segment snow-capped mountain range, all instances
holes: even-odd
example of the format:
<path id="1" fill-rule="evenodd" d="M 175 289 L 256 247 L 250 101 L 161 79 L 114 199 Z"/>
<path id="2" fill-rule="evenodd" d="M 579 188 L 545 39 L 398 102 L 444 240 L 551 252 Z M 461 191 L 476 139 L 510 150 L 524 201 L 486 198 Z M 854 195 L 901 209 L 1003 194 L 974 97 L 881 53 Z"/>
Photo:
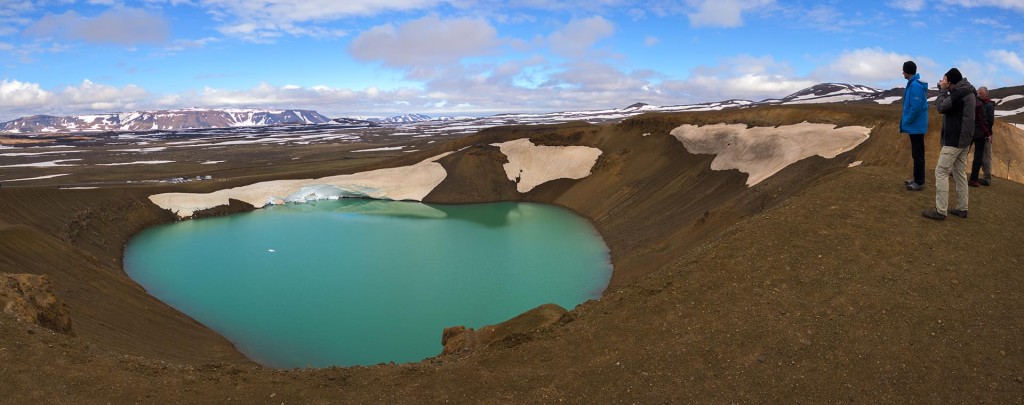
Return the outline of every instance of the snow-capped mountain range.
<path id="1" fill-rule="evenodd" d="M 21 118 L 0 124 L 0 133 L 33 133 L 131 131 L 147 131 L 265 126 L 284 125 L 305 125 L 331 122 L 330 118 L 310 110 L 266 110 L 244 109 L 183 109 L 88 115 L 68 116 L 64 117 L 40 115 Z"/>
<path id="2" fill-rule="evenodd" d="M 655 106 L 639 102 L 623 108 L 566 112 L 501 114 L 484 117 L 432 117 L 421 114 L 408 114 L 386 117 L 349 116 L 332 119 L 310 110 L 195 109 L 154 111 L 61 117 L 49 116 L 24 117 L 0 124 L 0 133 L 15 134 L 33 134 L 120 131 L 168 131 L 198 129 L 324 124 L 340 125 L 345 127 L 423 125 L 458 127 L 468 131 L 499 125 L 558 123 L 572 121 L 585 121 L 595 123 L 618 120 L 649 112 L 711 111 L 732 108 L 745 108 L 763 105 L 788 105 L 818 103 L 868 103 L 889 104 L 900 103 L 904 88 L 881 90 L 866 86 L 840 83 L 822 83 L 799 91 L 782 98 L 758 101 L 733 99 L 722 101 L 670 106 Z M 996 103 L 996 116 L 1012 122 L 1024 123 L 1024 85 L 990 90 L 991 96 Z M 933 88 L 928 93 L 933 99 L 938 91 Z"/>

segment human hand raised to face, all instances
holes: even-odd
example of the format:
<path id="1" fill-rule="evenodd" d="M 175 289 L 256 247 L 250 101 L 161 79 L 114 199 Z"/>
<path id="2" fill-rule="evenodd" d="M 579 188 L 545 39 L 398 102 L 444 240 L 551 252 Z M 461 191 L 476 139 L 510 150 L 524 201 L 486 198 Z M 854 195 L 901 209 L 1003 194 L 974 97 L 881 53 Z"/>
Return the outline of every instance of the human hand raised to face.
<path id="1" fill-rule="evenodd" d="M 947 78 L 945 77 L 947 76 L 943 76 L 939 81 L 937 86 L 941 89 L 946 89 L 949 87 L 949 83 Z"/>

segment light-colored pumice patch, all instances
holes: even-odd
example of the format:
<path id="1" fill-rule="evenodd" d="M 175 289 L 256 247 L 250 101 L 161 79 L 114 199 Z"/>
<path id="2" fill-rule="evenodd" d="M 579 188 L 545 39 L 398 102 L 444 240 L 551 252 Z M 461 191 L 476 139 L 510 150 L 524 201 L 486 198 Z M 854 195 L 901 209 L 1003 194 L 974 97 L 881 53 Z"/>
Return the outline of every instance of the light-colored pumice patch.
<path id="1" fill-rule="evenodd" d="M 509 162 L 503 165 L 509 180 L 517 182 L 517 190 L 521 193 L 527 192 L 548 181 L 565 178 L 572 179 L 580 179 L 590 175 L 593 167 L 601 153 L 600 149 L 582 146 L 546 146 L 533 144 L 529 139 L 524 138 L 502 143 L 491 144 L 499 147 L 501 152 L 507 156 Z"/>
<path id="2" fill-rule="evenodd" d="M 743 124 L 718 124 L 702 126 L 683 125 L 672 130 L 671 134 L 681 141 L 690 154 L 716 154 L 710 169 L 717 170 L 737 169 L 749 175 L 746 183 L 749 187 L 755 185 L 791 164 L 815 155 L 830 159 L 852 149 L 868 139 L 871 128 L 860 126 L 849 126 L 838 128 L 834 124 L 804 123 L 774 127 L 748 127 Z"/>
<path id="3" fill-rule="evenodd" d="M 228 204 L 230 198 L 246 202 L 256 207 L 289 202 L 300 202 L 348 197 L 367 197 L 377 199 L 420 201 L 445 179 L 447 174 L 443 167 L 436 161 L 450 154 L 445 153 L 410 166 L 382 169 L 351 174 L 325 177 L 316 179 L 282 180 L 264 182 L 207 193 L 168 193 L 153 195 L 149 197 L 152 202 L 175 213 L 181 218 L 189 218 L 197 211 Z"/>

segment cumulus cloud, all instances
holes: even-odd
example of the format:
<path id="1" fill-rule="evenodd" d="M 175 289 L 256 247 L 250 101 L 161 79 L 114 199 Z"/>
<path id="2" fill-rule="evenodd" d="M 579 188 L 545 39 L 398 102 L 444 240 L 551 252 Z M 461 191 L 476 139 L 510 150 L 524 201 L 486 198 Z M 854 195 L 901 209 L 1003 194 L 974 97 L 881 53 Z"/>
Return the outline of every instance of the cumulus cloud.
<path id="1" fill-rule="evenodd" d="M 614 32 L 615 27 L 611 22 L 599 16 L 589 18 L 580 20 L 572 20 L 562 29 L 551 34 L 548 39 L 551 49 L 556 53 L 567 56 L 580 56 L 586 53 L 595 43 L 604 38 L 611 36 Z"/>
<path id="2" fill-rule="evenodd" d="M 996 50 L 985 53 L 990 60 L 1003 64 L 1019 74 L 1024 74 L 1024 62 L 1019 55 L 1015 52 L 1004 50 Z"/>
<path id="3" fill-rule="evenodd" d="M 63 14 L 45 16 L 28 27 L 24 31 L 25 35 L 42 38 L 56 38 L 64 40 L 79 40 L 92 43 L 108 43 L 122 45 L 132 45 L 146 43 L 165 43 L 170 35 L 170 25 L 160 15 L 152 14 L 144 10 L 128 8 L 114 8 L 94 17 L 83 16 L 74 11 L 69 11 Z"/>
<path id="4" fill-rule="evenodd" d="M 12 119 L 20 116 L 40 114 L 52 114 L 57 115 L 75 113 L 87 113 L 132 110 L 149 99 L 150 95 L 146 90 L 134 85 L 128 85 L 121 87 L 99 84 L 86 80 L 76 86 L 68 86 L 58 91 L 45 90 L 38 84 L 5 79 L 0 82 L 0 119 Z"/>
<path id="5" fill-rule="evenodd" d="M 694 69 L 686 80 L 671 80 L 663 83 L 662 87 L 669 92 L 678 94 L 688 102 L 733 99 L 745 99 L 757 101 L 768 98 L 779 98 L 818 83 L 808 78 L 800 78 L 795 76 L 792 69 L 787 63 L 775 61 L 771 56 L 756 57 L 750 56 L 739 56 L 723 59 L 718 66 L 702 66 Z"/>
<path id="6" fill-rule="evenodd" d="M 100 111 L 125 108 L 130 109 L 137 103 L 146 100 L 149 96 L 147 91 L 135 85 L 127 85 L 120 88 L 108 85 L 97 84 L 89 80 L 84 80 L 80 86 L 68 86 L 59 93 L 58 97 L 63 105 L 73 109 L 82 109 L 92 111 Z"/>
<path id="7" fill-rule="evenodd" d="M 53 94 L 40 88 L 39 84 L 22 82 L 15 80 L 10 80 L 4 79 L 0 81 L 0 109 L 7 110 L 26 110 L 45 106 L 53 100 Z"/>
<path id="8" fill-rule="evenodd" d="M 688 14 L 691 27 L 714 27 L 735 28 L 743 25 L 742 13 L 746 12 L 774 4 L 775 0 L 690 0 L 688 3 L 696 8 L 696 10 Z"/>
<path id="9" fill-rule="evenodd" d="M 846 51 L 839 55 L 834 61 L 818 71 L 818 76 L 833 78 L 832 80 L 848 81 L 852 83 L 887 82 L 898 79 L 902 80 L 901 70 L 904 62 L 916 59 L 909 55 L 886 51 L 880 48 L 866 48 Z M 923 63 L 919 60 L 915 60 L 920 68 Z"/>
<path id="10" fill-rule="evenodd" d="M 358 35 L 351 43 L 348 50 L 355 59 L 363 61 L 378 61 L 388 66 L 406 68 L 427 65 L 434 65 L 454 63 L 464 58 L 489 54 L 501 45 L 496 29 L 484 20 L 463 18 L 449 19 L 442 19 L 436 16 L 428 16 L 397 26 L 389 24 L 374 27 Z"/>

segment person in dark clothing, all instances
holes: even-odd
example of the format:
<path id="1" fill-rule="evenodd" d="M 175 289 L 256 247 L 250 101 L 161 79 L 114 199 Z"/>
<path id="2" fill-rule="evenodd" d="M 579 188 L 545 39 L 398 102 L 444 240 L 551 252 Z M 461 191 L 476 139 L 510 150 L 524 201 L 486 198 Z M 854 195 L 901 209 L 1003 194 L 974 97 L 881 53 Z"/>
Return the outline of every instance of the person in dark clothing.
<path id="1" fill-rule="evenodd" d="M 922 191 L 925 183 L 925 162 L 924 139 L 928 124 L 927 84 L 921 81 L 918 73 L 916 64 L 912 61 L 908 61 L 903 64 L 903 75 L 907 82 L 903 98 L 903 108 L 899 132 L 907 134 L 910 141 L 913 164 L 913 178 L 904 182 L 906 189 L 912 191 Z"/>
<path id="2" fill-rule="evenodd" d="M 942 146 L 935 171 L 936 194 L 935 209 L 921 212 L 924 217 L 937 220 L 944 220 L 947 215 L 949 192 L 949 176 L 952 171 L 958 195 L 957 208 L 948 210 L 948 213 L 967 219 L 968 209 L 968 182 L 966 172 L 966 167 L 969 148 L 974 138 L 976 90 L 957 68 L 951 68 L 939 82 L 939 94 L 935 102 L 938 112 L 943 114 L 943 125 L 940 138 Z"/>
<path id="3" fill-rule="evenodd" d="M 985 151 L 987 148 L 987 144 L 990 139 L 989 133 L 991 128 L 987 121 L 987 117 L 978 117 L 976 111 L 974 142 L 973 140 L 974 155 L 970 177 L 970 179 L 968 183 L 970 187 L 976 187 L 980 186 L 979 179 L 979 171 L 983 165 Z M 981 101 L 980 90 L 976 94 L 977 99 L 984 107 L 984 101 Z"/>
<path id="4" fill-rule="evenodd" d="M 977 94 L 978 98 L 982 104 L 984 112 L 983 115 L 984 121 L 976 123 L 976 137 L 982 136 L 976 140 L 974 145 L 975 151 L 970 178 L 969 185 L 975 187 L 980 185 L 989 186 L 991 183 L 991 170 L 992 130 L 994 127 L 994 103 L 989 97 L 987 87 L 980 87 Z M 984 124 L 990 134 L 986 137 L 978 133 L 983 131 L 980 126 Z M 985 174 L 979 179 L 979 170 Z"/>

